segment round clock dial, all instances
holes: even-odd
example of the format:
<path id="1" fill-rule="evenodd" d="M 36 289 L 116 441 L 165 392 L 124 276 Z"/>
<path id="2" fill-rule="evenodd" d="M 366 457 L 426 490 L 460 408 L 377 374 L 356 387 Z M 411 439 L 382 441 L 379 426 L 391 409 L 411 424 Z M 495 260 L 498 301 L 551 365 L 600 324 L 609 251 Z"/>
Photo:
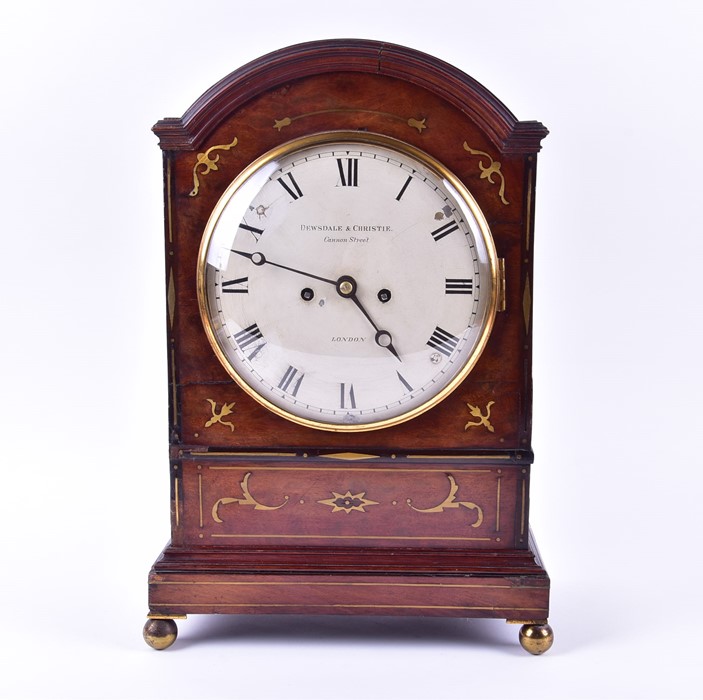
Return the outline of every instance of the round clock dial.
<path id="1" fill-rule="evenodd" d="M 254 162 L 229 186 L 210 217 L 202 240 L 198 270 L 198 291 L 201 314 L 209 340 L 226 370 L 248 393 L 275 413 L 310 427 L 339 431 L 359 431 L 386 427 L 414 417 L 438 403 L 464 379 L 477 360 L 490 333 L 496 309 L 496 256 L 488 226 L 475 201 L 459 180 L 426 154 L 396 140 L 366 133 L 331 132 L 290 142 Z"/>

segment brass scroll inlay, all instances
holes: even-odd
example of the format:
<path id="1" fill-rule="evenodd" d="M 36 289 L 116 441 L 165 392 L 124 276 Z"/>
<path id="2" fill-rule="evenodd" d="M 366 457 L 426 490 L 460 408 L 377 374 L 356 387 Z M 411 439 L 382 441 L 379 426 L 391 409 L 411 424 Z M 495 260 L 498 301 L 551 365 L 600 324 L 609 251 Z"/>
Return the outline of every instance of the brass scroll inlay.
<path id="1" fill-rule="evenodd" d="M 477 517 L 475 522 L 471 524 L 471 527 L 476 528 L 480 527 L 483 521 L 483 512 L 482 508 L 473 502 L 463 501 L 456 501 L 456 495 L 459 488 L 453 476 L 449 474 L 447 475 L 450 485 L 450 491 L 446 498 L 439 504 L 433 507 L 424 509 L 413 506 L 410 498 L 406 500 L 407 504 L 415 511 L 423 513 L 441 513 L 446 509 L 463 507 L 476 512 Z"/>
<path id="2" fill-rule="evenodd" d="M 472 417 L 479 419 L 475 421 L 470 421 L 466 423 L 464 430 L 467 430 L 472 427 L 478 427 L 482 426 L 492 433 L 494 432 L 494 428 L 490 421 L 491 409 L 495 402 L 491 401 L 486 404 L 485 414 L 479 406 L 475 406 L 469 403 L 466 404 Z"/>
<path id="3" fill-rule="evenodd" d="M 211 408 L 212 416 L 204 425 L 205 429 L 211 427 L 217 423 L 230 428 L 233 433 L 235 430 L 234 424 L 228 421 L 221 420 L 225 417 L 232 414 L 236 402 L 222 404 L 222 408 L 218 411 L 216 402 L 212 399 L 209 398 L 205 400 L 210 404 Z"/>
<path id="4" fill-rule="evenodd" d="M 332 513 L 343 511 L 348 514 L 354 511 L 365 513 L 364 508 L 373 505 L 377 505 L 379 503 L 365 498 L 367 492 L 361 492 L 357 494 L 352 494 L 348 489 L 345 495 L 332 491 L 333 498 L 318 501 L 319 504 L 330 506 L 333 508 Z"/>
<path id="5" fill-rule="evenodd" d="M 427 128 L 426 122 L 426 118 L 418 119 L 412 117 L 406 118 L 399 115 L 371 110 L 355 109 L 329 109 L 306 113 L 292 117 L 287 116 L 281 119 L 275 119 L 273 127 L 280 132 L 284 128 L 290 126 L 294 121 L 305 118 L 324 114 L 337 113 L 348 113 L 353 114 L 362 113 L 380 116 L 403 122 L 408 126 L 415 129 L 420 133 Z"/>
<path id="6" fill-rule="evenodd" d="M 480 158 L 478 166 L 481 171 L 480 179 L 487 179 L 490 184 L 499 184 L 499 189 L 498 195 L 504 205 L 510 204 L 505 197 L 505 180 L 501 168 L 501 163 L 493 159 L 488 153 L 473 149 L 464 141 L 463 148 L 472 155 Z M 496 183 L 493 179 L 493 175 L 497 175 L 500 179 L 500 183 Z M 488 166 L 484 164 L 483 158 L 487 158 L 489 162 Z"/>
<path id="7" fill-rule="evenodd" d="M 232 143 L 212 146 L 202 153 L 198 153 L 196 157 L 196 163 L 193 169 L 193 175 L 194 187 L 189 194 L 190 197 L 195 197 L 199 193 L 200 183 L 199 175 L 204 176 L 219 169 L 217 163 L 220 157 L 218 154 L 212 157 L 212 153 L 217 150 L 221 150 L 228 151 L 237 145 L 238 141 L 237 137 L 233 137 Z"/>
<path id="8" fill-rule="evenodd" d="M 253 506 L 255 510 L 264 510 L 268 511 L 280 509 L 287 504 L 289 500 L 289 496 L 284 496 L 284 501 L 280 505 L 274 506 L 267 506 L 254 499 L 249 489 L 248 482 L 252 472 L 247 472 L 244 477 L 240 485 L 244 498 L 227 497 L 218 499 L 213 506 L 211 514 L 214 521 L 221 524 L 223 521 L 219 516 L 219 506 L 236 503 L 240 505 Z"/>

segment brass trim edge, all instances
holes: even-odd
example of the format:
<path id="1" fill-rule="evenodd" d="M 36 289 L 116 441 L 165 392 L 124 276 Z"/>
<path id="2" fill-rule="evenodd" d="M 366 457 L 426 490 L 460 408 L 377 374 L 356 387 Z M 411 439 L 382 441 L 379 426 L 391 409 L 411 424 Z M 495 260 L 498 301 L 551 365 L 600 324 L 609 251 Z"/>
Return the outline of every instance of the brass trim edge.
<path id="1" fill-rule="evenodd" d="M 171 388 L 172 394 L 171 398 L 172 406 L 172 425 L 174 430 L 176 430 L 178 422 L 178 406 L 177 401 L 178 395 L 177 391 L 176 370 L 176 360 L 175 349 L 172 344 L 171 351 Z"/>
<path id="2" fill-rule="evenodd" d="M 301 535 L 279 534 L 217 534 L 211 534 L 211 538 L 236 538 L 253 539 L 257 538 L 268 539 L 319 539 L 323 540 L 338 539 L 342 540 L 349 539 L 380 540 L 423 541 L 492 541 L 492 537 L 473 537 L 409 536 L 369 535 L 364 536 L 356 535 L 351 536 L 316 534 Z"/>
<path id="3" fill-rule="evenodd" d="M 204 527 L 203 512 L 203 503 L 202 480 L 202 475 L 200 472 L 198 475 L 198 483 L 199 505 L 199 527 L 202 528 Z"/>
<path id="4" fill-rule="evenodd" d="M 251 471 L 257 470 L 280 471 L 340 471 L 341 467 L 337 469 L 325 466 L 313 467 L 276 467 L 262 466 L 240 465 L 234 466 L 208 465 L 208 469 L 217 471 L 224 470 L 237 471 L 245 469 Z M 361 467 L 349 467 L 342 470 L 345 472 L 369 472 L 378 473 L 382 472 L 395 473 L 428 473 L 443 474 L 442 470 L 436 469 L 404 469 Z M 492 469 L 460 469 L 454 470 L 466 473 L 491 473 Z"/>
<path id="5" fill-rule="evenodd" d="M 154 604 L 154 607 L 214 608 L 331 608 L 335 609 L 346 608 L 391 609 L 411 609 L 415 610 L 430 609 L 455 610 L 494 611 L 493 612 L 512 610 L 517 611 L 537 611 L 544 612 L 548 609 L 541 607 L 516 607 L 511 605 L 495 606 L 426 605 L 365 604 L 339 603 L 308 603 L 302 601 L 297 603 L 189 603 L 172 602 L 160 604 Z M 169 619 L 177 616 L 168 616 Z"/>
<path id="6" fill-rule="evenodd" d="M 522 478 L 521 510 L 521 517 L 520 534 L 523 538 L 525 531 L 525 520 L 526 498 L 526 480 Z"/>
<path id="7" fill-rule="evenodd" d="M 497 312 L 506 312 L 506 283 L 505 260 L 504 258 L 498 258 L 498 303 Z"/>
<path id="8" fill-rule="evenodd" d="M 464 460 L 468 459 L 483 460 L 507 460 L 511 459 L 511 455 L 480 455 L 472 454 L 450 455 L 415 454 L 413 455 L 406 455 L 407 459 L 432 459 L 455 460 Z"/>
<path id="9" fill-rule="evenodd" d="M 166 195 L 167 217 L 168 236 L 169 244 L 173 244 L 172 204 L 172 196 L 171 192 L 172 178 L 172 166 L 170 157 L 167 157 L 166 162 Z"/>
<path id="10" fill-rule="evenodd" d="M 175 519 L 177 528 L 180 524 L 180 514 L 179 491 L 179 478 L 175 476 L 174 481 Z"/>
<path id="11" fill-rule="evenodd" d="M 299 455 L 294 452 L 245 452 L 211 451 L 195 451 L 190 454 L 198 458 L 219 457 L 223 456 L 228 457 L 296 457 Z"/>
<path id="12" fill-rule="evenodd" d="M 525 247 L 526 251 L 530 251 L 530 236 L 532 224 L 532 202 L 534 182 L 533 173 L 533 166 L 528 165 L 526 205 L 526 218 Z"/>

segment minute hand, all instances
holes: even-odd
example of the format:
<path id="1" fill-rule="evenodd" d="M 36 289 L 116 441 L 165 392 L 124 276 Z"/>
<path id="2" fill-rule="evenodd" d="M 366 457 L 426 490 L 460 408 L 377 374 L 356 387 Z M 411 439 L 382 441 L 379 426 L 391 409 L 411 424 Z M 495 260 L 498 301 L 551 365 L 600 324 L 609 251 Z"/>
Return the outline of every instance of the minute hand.
<path id="1" fill-rule="evenodd" d="M 336 286 L 338 281 L 326 278 L 304 271 L 297 269 L 268 260 L 262 253 L 257 252 L 253 253 L 249 253 L 242 251 L 232 249 L 231 252 L 250 259 L 252 263 L 258 266 L 266 264 L 286 270 L 297 274 L 324 282 Z"/>

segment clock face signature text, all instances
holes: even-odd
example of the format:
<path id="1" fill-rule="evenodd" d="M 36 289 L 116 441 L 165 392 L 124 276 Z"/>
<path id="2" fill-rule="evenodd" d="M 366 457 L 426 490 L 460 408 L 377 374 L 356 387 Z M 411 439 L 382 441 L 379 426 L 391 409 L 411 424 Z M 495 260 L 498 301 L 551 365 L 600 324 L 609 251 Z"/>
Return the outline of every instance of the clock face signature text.
<path id="1" fill-rule="evenodd" d="M 300 232 L 319 232 L 340 233 L 344 232 L 349 233 L 362 233 L 385 232 L 391 232 L 393 227 L 386 225 L 362 225 L 358 224 L 352 225 L 312 225 L 300 224 Z"/>
<path id="2" fill-rule="evenodd" d="M 325 236 L 323 240 L 326 243 L 368 243 L 371 238 L 367 236 L 362 238 L 354 236 L 344 237 L 335 237 Z"/>

